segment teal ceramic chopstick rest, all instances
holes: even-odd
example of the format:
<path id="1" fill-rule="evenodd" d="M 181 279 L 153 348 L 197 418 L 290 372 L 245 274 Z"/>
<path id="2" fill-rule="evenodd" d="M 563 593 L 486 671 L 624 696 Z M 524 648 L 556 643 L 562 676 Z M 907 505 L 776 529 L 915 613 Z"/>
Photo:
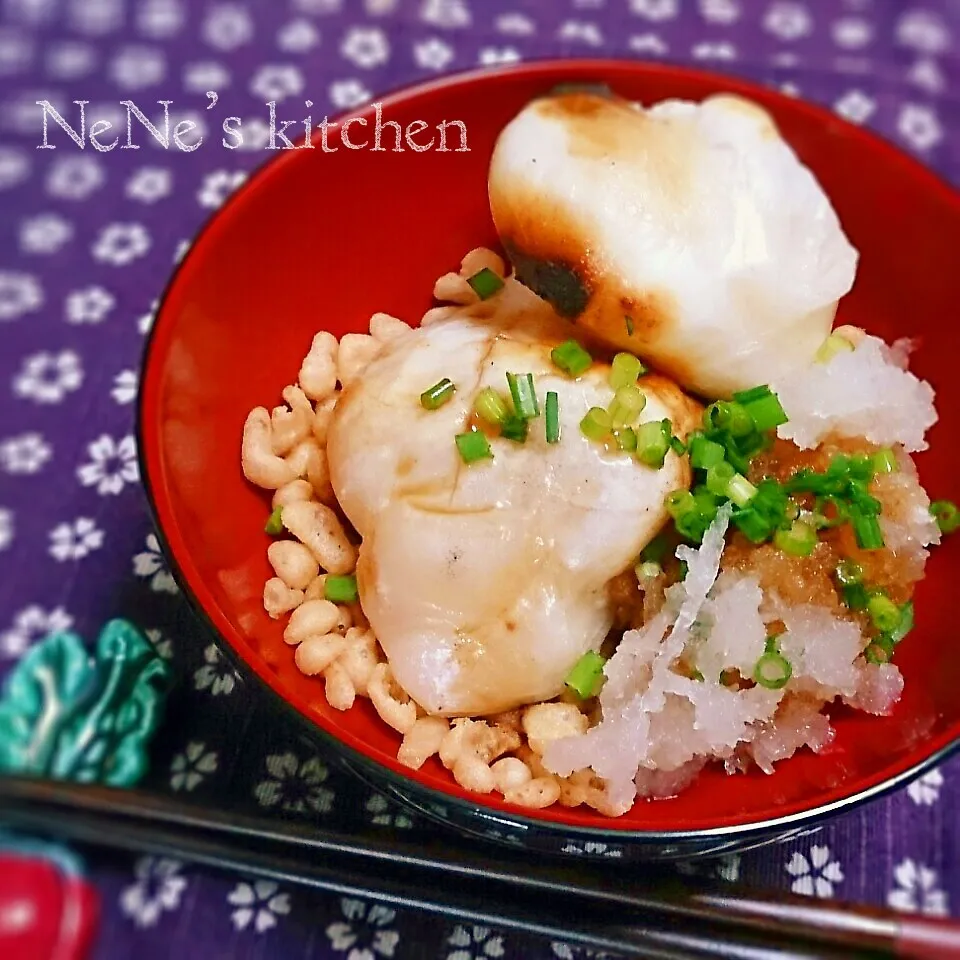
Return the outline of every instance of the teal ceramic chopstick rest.
<path id="1" fill-rule="evenodd" d="M 28 651 L 9 675 L 0 698 L 0 773 L 36 776 L 123 787 L 135 785 L 148 769 L 147 745 L 160 722 L 171 679 L 170 669 L 135 625 L 120 619 L 108 622 L 99 635 L 93 656 L 76 633 L 54 633 Z"/>

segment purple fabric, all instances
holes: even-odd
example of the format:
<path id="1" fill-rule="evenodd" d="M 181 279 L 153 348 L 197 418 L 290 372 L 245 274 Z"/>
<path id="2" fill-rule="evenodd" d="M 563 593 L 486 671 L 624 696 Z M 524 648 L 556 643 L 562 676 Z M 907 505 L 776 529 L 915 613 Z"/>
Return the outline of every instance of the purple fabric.
<path id="1" fill-rule="evenodd" d="M 876 129 L 956 183 L 960 178 L 960 107 L 955 93 L 960 6 L 955 0 L 807 0 L 570 0 L 257 0 L 195 3 L 184 0 L 0 0 L 0 671 L 47 630 L 72 625 L 88 638 L 111 616 L 128 616 L 142 626 L 183 678 L 170 721 L 157 744 L 152 785 L 200 801 L 244 797 L 256 807 L 302 813 L 334 823 L 373 821 L 392 829 L 418 829 L 405 813 L 328 767 L 286 729 L 265 721 L 257 699 L 203 641 L 157 552 L 138 479 L 132 435 L 138 360 L 158 294 L 197 227 L 265 154 L 249 131 L 245 150 L 222 149 L 219 124 L 228 114 L 264 118 L 267 99 L 314 100 L 314 115 L 358 104 L 379 93 L 454 69 L 548 56 L 660 58 L 735 72 L 822 103 Z M 160 860 L 84 852 L 105 904 L 96 958 L 229 957 L 418 958 L 581 957 L 582 950 L 239 878 Z M 935 914 L 960 913 L 960 859 L 957 855 L 960 761 L 953 761 L 897 793 L 793 841 L 707 866 L 727 878 Z M 127 96 L 144 105 L 171 98 L 174 112 L 208 124 L 212 138 L 194 153 L 146 146 L 104 154 L 76 149 L 60 130 L 50 130 L 57 149 L 39 151 L 39 100 L 90 100 L 88 119 L 115 117 Z M 219 105 L 207 114 L 204 90 L 219 91 Z"/>

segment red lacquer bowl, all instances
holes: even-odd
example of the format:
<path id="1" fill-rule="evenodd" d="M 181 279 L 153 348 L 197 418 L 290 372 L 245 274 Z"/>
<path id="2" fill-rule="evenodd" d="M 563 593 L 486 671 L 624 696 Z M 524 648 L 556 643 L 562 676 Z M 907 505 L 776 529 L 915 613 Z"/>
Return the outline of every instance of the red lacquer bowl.
<path id="1" fill-rule="evenodd" d="M 755 99 L 772 112 L 785 136 L 823 183 L 862 259 L 854 291 L 841 304 L 839 322 L 859 324 L 887 339 L 917 337 L 914 370 L 936 386 L 941 420 L 929 436 L 933 447 L 919 458 L 922 479 L 934 496 L 958 497 L 956 446 L 960 431 L 960 380 L 955 370 L 953 325 L 960 293 L 955 257 L 960 245 L 960 199 L 927 170 L 883 141 L 815 107 L 739 81 L 672 68 L 628 63 L 565 61 L 454 77 L 384 98 L 383 117 L 401 122 L 464 120 L 469 151 L 388 152 L 300 150 L 280 154 L 231 198 L 198 238 L 167 290 L 147 350 L 140 407 L 141 464 L 162 538 L 180 584 L 238 660 L 307 721 L 316 735 L 339 747 L 356 770 L 435 816 L 509 839 L 579 852 L 614 849 L 661 857 L 745 845 L 799 826 L 903 782 L 949 751 L 960 735 L 960 684 L 952 576 L 960 556 L 957 540 L 937 550 L 917 595 L 917 628 L 896 654 L 907 683 L 902 700 L 888 719 L 835 709 L 836 742 L 819 757 L 806 750 L 778 766 L 776 774 L 727 776 L 719 769 L 707 770 L 695 786 L 675 799 L 637 803 L 629 814 L 613 821 L 587 810 L 553 809 L 534 814 L 462 792 L 436 760 L 414 773 L 396 763 L 397 736 L 383 725 L 365 700 L 345 714 L 327 707 L 321 682 L 301 676 L 276 624 L 262 611 L 261 590 L 269 574 L 263 528 L 269 498 L 245 482 L 238 462 L 243 419 L 253 406 L 277 404 L 281 388 L 293 380 L 315 330 L 364 331 L 371 313 L 383 310 L 413 322 L 431 305 L 432 282 L 472 247 L 497 241 L 487 206 L 486 168 L 498 130 L 531 98 L 564 81 L 605 82 L 622 95 L 648 103 L 670 97 L 698 99 L 729 90 Z"/>

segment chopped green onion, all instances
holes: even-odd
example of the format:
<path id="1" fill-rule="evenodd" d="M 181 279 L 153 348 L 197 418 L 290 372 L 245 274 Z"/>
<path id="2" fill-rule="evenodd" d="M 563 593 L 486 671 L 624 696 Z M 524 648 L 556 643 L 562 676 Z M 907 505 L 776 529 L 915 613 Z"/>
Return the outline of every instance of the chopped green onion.
<path id="1" fill-rule="evenodd" d="M 735 512 L 732 517 L 732 522 L 748 540 L 755 544 L 763 543 L 768 539 L 773 531 L 773 525 L 759 513 L 754 505 L 746 509 Z"/>
<path id="2" fill-rule="evenodd" d="M 726 497 L 729 485 L 736 473 L 732 465 L 725 461 L 722 461 L 709 468 L 706 472 L 706 478 L 705 482 L 708 489 L 717 496 Z"/>
<path id="3" fill-rule="evenodd" d="M 659 563 L 653 562 L 643 562 L 635 566 L 635 573 L 638 580 L 651 579 L 656 577 L 662 574 L 662 568 Z"/>
<path id="4" fill-rule="evenodd" d="M 863 580 L 863 570 L 860 565 L 849 559 L 845 559 L 838 564 L 835 573 L 836 578 L 840 585 L 844 587 L 856 584 L 861 584 Z"/>
<path id="5" fill-rule="evenodd" d="M 570 376 L 577 377 L 584 373 L 592 365 L 592 356 L 576 340 L 571 339 L 554 348 L 551 352 L 551 359 L 555 365 Z"/>
<path id="6" fill-rule="evenodd" d="M 842 592 L 844 604 L 850 609 L 857 611 L 866 609 L 870 598 L 870 595 L 863 583 L 851 583 L 842 586 Z"/>
<path id="7" fill-rule="evenodd" d="M 469 464 L 482 459 L 493 459 L 493 454 L 486 436 L 477 430 L 456 435 L 455 440 L 457 448 L 464 463 Z"/>
<path id="8" fill-rule="evenodd" d="M 907 601 L 901 608 L 901 617 L 899 623 L 889 634 L 890 638 L 894 644 L 899 643 L 912 629 L 914 625 L 914 606 L 912 601 Z"/>
<path id="9" fill-rule="evenodd" d="M 264 527 L 264 531 L 271 536 L 278 536 L 282 534 L 284 530 L 282 522 L 282 507 L 279 506 L 273 509 Z"/>
<path id="10" fill-rule="evenodd" d="M 743 507 L 747 506 L 757 493 L 757 488 L 745 477 L 738 473 L 733 476 L 728 483 L 726 495 L 731 500 L 738 506 Z"/>
<path id="11" fill-rule="evenodd" d="M 637 448 L 636 455 L 638 460 L 647 466 L 657 469 L 662 467 L 670 447 L 670 440 L 672 436 L 672 425 L 669 419 L 658 421 L 649 421 L 641 424 L 636 428 L 637 440 Z"/>
<path id="12" fill-rule="evenodd" d="M 590 440 L 603 441 L 609 434 L 612 426 L 610 415 L 607 410 L 600 407 L 591 407 L 579 423 L 582 434 Z"/>
<path id="13" fill-rule="evenodd" d="M 877 629 L 885 633 L 892 631 L 899 626 L 902 614 L 899 607 L 882 592 L 878 591 L 868 598 L 867 610 L 872 622 Z"/>
<path id="14" fill-rule="evenodd" d="M 632 337 L 634 333 L 634 321 L 632 317 L 626 314 L 624 317 L 627 335 Z"/>
<path id="15" fill-rule="evenodd" d="M 936 521 L 941 532 L 945 534 L 954 533 L 960 526 L 960 509 L 950 500 L 937 500 L 930 504 L 929 511 Z"/>
<path id="16" fill-rule="evenodd" d="M 840 353 L 854 350 L 854 345 L 847 339 L 838 333 L 831 333 L 822 344 L 815 355 L 815 361 L 819 363 L 827 363 L 835 356 Z"/>
<path id="17" fill-rule="evenodd" d="M 488 267 L 484 267 L 466 280 L 482 301 L 488 299 L 501 290 L 504 285 L 504 280 Z"/>
<path id="18" fill-rule="evenodd" d="M 694 499 L 701 517 L 708 525 L 713 522 L 718 511 L 719 504 L 719 500 L 704 487 L 698 487 L 693 491 Z"/>
<path id="19" fill-rule="evenodd" d="M 533 375 L 530 373 L 518 374 L 506 373 L 516 415 L 525 419 L 531 419 L 539 416 L 540 410 L 535 388 Z"/>
<path id="20" fill-rule="evenodd" d="M 687 453 L 687 448 L 685 443 L 677 436 L 673 435 L 670 440 L 670 447 L 677 456 L 682 456 Z"/>
<path id="21" fill-rule="evenodd" d="M 773 395 L 768 385 L 761 385 L 746 390 L 734 392 L 732 395 L 733 400 L 744 405 Z"/>
<path id="22" fill-rule="evenodd" d="M 554 391 L 548 391 L 546 395 L 545 406 L 545 428 L 546 442 L 553 444 L 559 442 L 560 436 L 559 402 L 558 393 Z"/>
<path id="23" fill-rule="evenodd" d="M 765 652 L 757 661 L 752 675 L 755 682 L 759 685 L 770 690 L 778 690 L 785 686 L 792 675 L 792 667 L 788 660 L 778 652 Z"/>
<path id="24" fill-rule="evenodd" d="M 420 396 L 421 406 L 427 410 L 436 410 L 452 399 L 456 388 L 453 382 L 448 378 L 444 378 L 425 391 Z"/>
<path id="25" fill-rule="evenodd" d="M 752 419 L 756 429 L 761 432 L 769 431 L 787 422 L 788 418 L 776 394 L 770 393 L 768 396 L 742 404 Z"/>
<path id="26" fill-rule="evenodd" d="M 879 522 L 875 516 L 858 513 L 852 517 L 852 524 L 858 546 L 864 550 L 874 550 L 883 548 L 885 543 Z"/>
<path id="27" fill-rule="evenodd" d="M 693 510 L 698 510 L 692 493 L 688 490 L 684 489 L 678 489 L 669 493 L 664 500 L 665 507 L 670 516 L 675 519 L 683 514 Z"/>
<path id="28" fill-rule="evenodd" d="M 705 470 L 725 460 L 725 448 L 717 442 L 707 439 L 701 432 L 690 440 L 689 446 L 690 460 L 692 467 Z"/>
<path id="29" fill-rule="evenodd" d="M 598 694 L 603 678 L 604 658 L 598 653 L 593 651 L 588 651 L 579 659 L 565 679 L 565 685 L 569 687 L 583 700 Z"/>
<path id="30" fill-rule="evenodd" d="M 874 470 L 878 474 L 887 474 L 897 472 L 899 466 L 895 452 L 890 448 L 883 448 L 874 454 L 872 460 Z"/>
<path id="31" fill-rule="evenodd" d="M 889 636 L 881 635 L 872 640 L 864 652 L 864 656 L 867 662 L 874 664 L 881 664 L 889 662 L 893 654 L 894 643 Z"/>
<path id="32" fill-rule="evenodd" d="M 508 405 L 502 396 L 493 387 L 487 387 L 479 392 L 474 402 L 474 409 L 477 415 L 488 424 L 495 426 L 500 426 L 510 413 Z"/>
<path id="33" fill-rule="evenodd" d="M 744 437 L 754 431 L 754 424 L 750 415 L 743 405 L 735 402 L 719 401 L 708 406 L 704 412 L 703 419 L 704 424 L 708 431 L 717 430 L 725 432 L 734 438 Z"/>
<path id="34" fill-rule="evenodd" d="M 646 396 L 636 385 L 624 385 L 617 389 L 613 399 L 608 408 L 613 426 L 618 427 L 628 426 L 635 422 L 646 405 Z"/>
<path id="35" fill-rule="evenodd" d="M 349 604 L 356 602 L 358 598 L 357 580 L 354 575 L 337 576 L 328 574 L 324 582 L 324 596 L 326 600 L 336 603 Z"/>
<path id="36" fill-rule="evenodd" d="M 815 513 L 819 527 L 826 528 L 832 528 L 847 522 L 849 518 L 848 504 L 837 496 L 831 495 L 824 495 L 815 500 Z M 829 507 L 834 511 L 832 516 L 826 512 Z"/>
<path id="37" fill-rule="evenodd" d="M 795 520 L 789 529 L 778 529 L 774 536 L 774 543 L 780 550 L 793 556 L 802 557 L 810 556 L 817 544 L 817 537 L 816 530 L 809 524 L 802 520 Z"/>
<path id="38" fill-rule="evenodd" d="M 527 439 L 529 424 L 527 420 L 512 414 L 509 414 L 500 425 L 500 435 L 504 438 L 519 443 L 524 443 Z"/>
<path id="39" fill-rule="evenodd" d="M 624 352 L 619 352 L 613 357 L 609 379 L 610 386 L 615 390 L 625 386 L 636 384 L 637 380 L 645 371 L 644 366 L 640 360 L 632 354 Z"/>
<path id="40" fill-rule="evenodd" d="M 654 562 L 661 565 L 670 548 L 670 544 L 666 536 L 662 533 L 654 537 L 640 553 L 640 558 L 641 562 Z"/>
<path id="41" fill-rule="evenodd" d="M 674 520 L 675 527 L 682 536 L 696 542 L 700 541 L 710 522 L 712 517 L 705 516 L 701 509 L 701 505 L 690 491 L 681 489 L 671 492 L 665 499 L 665 505 L 668 512 Z"/>
<path id="42" fill-rule="evenodd" d="M 612 430 L 612 434 L 613 438 L 619 450 L 628 453 L 634 453 L 637 448 L 637 435 L 634 429 L 630 427 L 625 427 Z"/>

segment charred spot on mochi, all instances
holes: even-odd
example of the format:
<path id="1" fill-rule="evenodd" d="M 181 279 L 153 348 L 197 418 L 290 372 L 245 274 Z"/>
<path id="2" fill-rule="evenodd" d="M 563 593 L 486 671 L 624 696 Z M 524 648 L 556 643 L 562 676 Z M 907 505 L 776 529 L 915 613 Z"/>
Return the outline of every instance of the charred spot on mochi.
<path id="1" fill-rule="evenodd" d="M 557 261 L 541 259 L 525 253 L 511 244 L 505 244 L 508 256 L 515 268 L 517 279 L 536 294 L 551 304 L 559 315 L 572 319 L 582 314 L 589 301 L 591 292 L 575 268 Z"/>

